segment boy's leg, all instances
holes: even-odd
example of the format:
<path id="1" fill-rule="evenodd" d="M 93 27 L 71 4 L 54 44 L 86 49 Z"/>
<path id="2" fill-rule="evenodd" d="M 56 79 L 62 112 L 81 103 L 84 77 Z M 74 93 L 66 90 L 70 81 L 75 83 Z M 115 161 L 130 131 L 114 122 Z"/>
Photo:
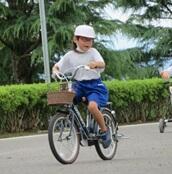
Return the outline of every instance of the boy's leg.
<path id="1" fill-rule="evenodd" d="M 97 122 L 100 128 L 100 135 L 102 144 L 104 148 L 108 148 L 110 146 L 112 139 L 111 141 L 110 129 L 106 127 L 103 115 L 102 114 L 98 108 L 97 103 L 94 101 L 90 101 L 88 105 L 88 110 L 90 111 L 94 118 Z"/>
<path id="2" fill-rule="evenodd" d="M 107 127 L 106 127 L 104 119 L 102 114 L 98 108 L 98 106 L 96 102 L 94 101 L 90 101 L 88 105 L 88 109 L 93 116 L 94 118 L 97 122 L 100 127 L 101 131 L 103 132 L 107 131 Z"/>

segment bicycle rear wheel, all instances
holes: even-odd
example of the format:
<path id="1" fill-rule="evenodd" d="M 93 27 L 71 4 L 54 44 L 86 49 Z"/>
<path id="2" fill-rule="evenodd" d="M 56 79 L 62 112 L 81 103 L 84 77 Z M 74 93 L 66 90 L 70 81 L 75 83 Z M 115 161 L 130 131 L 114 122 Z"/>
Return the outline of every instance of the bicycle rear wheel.
<path id="1" fill-rule="evenodd" d="M 112 141 L 109 147 L 105 149 L 102 145 L 100 141 L 97 141 L 95 145 L 96 150 L 100 158 L 102 158 L 104 160 L 110 160 L 115 156 L 117 149 L 117 142 L 118 144 L 117 135 L 117 123 L 114 119 L 112 114 L 109 112 L 105 110 L 103 110 L 102 113 L 104 117 L 105 122 L 107 127 L 109 127 L 111 133 L 111 137 Z"/>
<path id="2" fill-rule="evenodd" d="M 50 122 L 48 130 L 48 134 L 49 144 L 52 152 L 55 157 L 60 163 L 65 164 L 70 164 L 74 162 L 77 158 L 79 153 L 80 144 L 79 146 L 79 135 L 76 133 L 78 132 L 74 124 L 72 124 L 68 117 L 64 116 L 60 113 L 54 116 L 53 116 Z"/>

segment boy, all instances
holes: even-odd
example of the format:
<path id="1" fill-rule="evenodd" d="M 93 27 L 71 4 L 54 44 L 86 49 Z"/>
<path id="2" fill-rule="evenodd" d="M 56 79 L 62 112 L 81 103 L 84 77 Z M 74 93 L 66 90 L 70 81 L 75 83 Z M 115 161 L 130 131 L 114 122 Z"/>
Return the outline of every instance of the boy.
<path id="1" fill-rule="evenodd" d="M 73 42 L 74 46 L 74 50 L 70 51 L 64 55 L 62 59 L 53 66 L 52 70 L 54 74 L 60 72 L 58 71 L 64 72 L 69 69 L 74 68 L 80 65 L 87 65 L 90 69 L 94 69 L 97 73 L 83 69 L 79 69 L 75 77 L 75 81 L 72 87 L 76 94 L 75 98 L 77 102 L 81 102 L 83 97 L 87 99 L 88 103 L 88 109 L 89 111 L 97 122 L 100 128 L 100 135 L 102 144 L 104 148 L 108 148 L 111 143 L 111 137 L 109 128 L 105 124 L 104 118 L 98 107 L 105 106 L 108 100 L 108 93 L 107 89 L 100 79 L 100 73 L 104 70 L 105 66 L 104 60 L 100 54 L 96 49 L 92 47 L 95 36 L 95 31 L 91 26 L 85 25 L 80 25 L 75 28 Z"/>

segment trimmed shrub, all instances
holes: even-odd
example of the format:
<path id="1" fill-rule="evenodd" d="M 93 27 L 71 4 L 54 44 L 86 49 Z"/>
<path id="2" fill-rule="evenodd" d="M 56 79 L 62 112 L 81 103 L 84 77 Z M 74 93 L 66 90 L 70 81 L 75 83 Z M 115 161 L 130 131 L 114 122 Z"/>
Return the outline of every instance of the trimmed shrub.
<path id="1" fill-rule="evenodd" d="M 161 117 L 163 117 L 171 112 L 170 102 L 169 97 L 168 86 L 171 84 L 164 84 L 163 80 L 157 78 L 157 79 L 136 80 L 126 81 L 116 81 L 106 82 L 107 85 L 109 89 L 110 95 L 110 99 L 113 103 L 114 108 L 116 111 L 118 119 L 120 122 L 127 123 L 135 121 L 139 121 L 143 122 L 150 121 L 154 121 L 160 118 Z"/>
<path id="2" fill-rule="evenodd" d="M 165 84 L 162 79 L 155 79 L 136 80 L 124 81 L 120 81 L 114 80 L 105 82 L 109 90 L 110 97 L 110 101 L 113 103 L 113 107 L 116 112 L 118 120 L 121 123 L 155 121 L 161 117 L 171 114 L 171 109 L 169 97 L 169 93 L 168 88 L 170 84 Z M 50 116 L 54 114 L 57 107 L 51 106 L 47 106 L 47 100 L 46 95 L 48 91 L 55 91 L 59 86 L 55 83 L 48 84 L 50 85 L 44 84 L 20 85 L 2 86 L 0 88 L 0 131 L 3 132 L 7 131 L 10 132 L 17 132 L 27 130 L 47 129 L 48 125 L 48 120 Z M 86 112 L 82 109 L 82 113 Z"/>

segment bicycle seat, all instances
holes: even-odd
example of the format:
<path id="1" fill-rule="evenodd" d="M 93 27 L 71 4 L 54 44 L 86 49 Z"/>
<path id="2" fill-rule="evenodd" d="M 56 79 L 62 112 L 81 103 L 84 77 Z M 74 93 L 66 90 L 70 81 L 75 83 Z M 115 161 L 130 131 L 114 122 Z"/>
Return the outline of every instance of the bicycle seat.
<path id="1" fill-rule="evenodd" d="M 110 110 L 112 107 L 112 102 L 107 102 L 105 107 L 109 108 Z"/>

